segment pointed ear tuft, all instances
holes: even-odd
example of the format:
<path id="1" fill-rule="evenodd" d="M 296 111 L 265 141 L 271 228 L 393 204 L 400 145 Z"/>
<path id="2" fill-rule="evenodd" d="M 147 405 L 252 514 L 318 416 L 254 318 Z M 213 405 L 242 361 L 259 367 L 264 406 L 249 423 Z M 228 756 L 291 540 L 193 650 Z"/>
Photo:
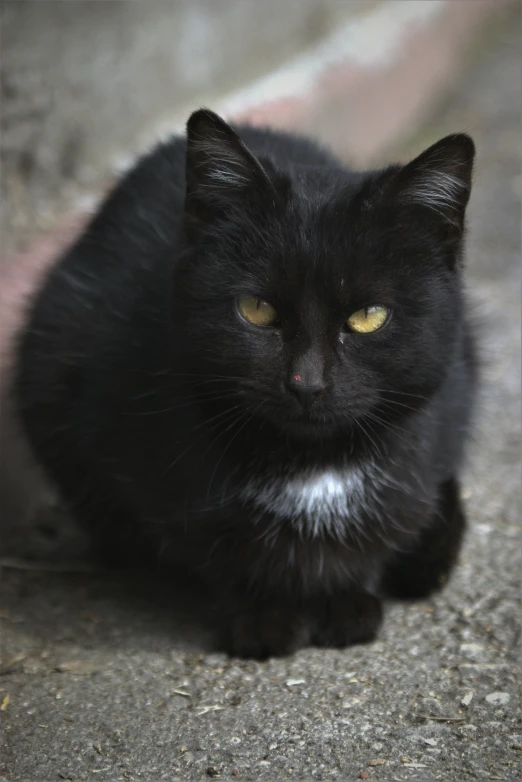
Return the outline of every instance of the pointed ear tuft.
<path id="1" fill-rule="evenodd" d="M 425 207 L 440 216 L 447 224 L 460 232 L 464 224 L 464 216 L 471 190 L 471 182 L 475 147 L 473 141 L 467 134 L 451 134 L 437 142 L 400 170 L 395 181 L 397 198 L 400 203 Z"/>
<path id="2" fill-rule="evenodd" d="M 225 204 L 239 194 L 243 195 L 247 189 L 251 189 L 271 187 L 271 182 L 260 163 L 244 144 L 237 133 L 217 115 L 209 110 L 203 109 L 193 113 L 187 123 L 186 186 L 186 212 L 193 213 L 203 209 L 208 213 L 209 208 Z"/>

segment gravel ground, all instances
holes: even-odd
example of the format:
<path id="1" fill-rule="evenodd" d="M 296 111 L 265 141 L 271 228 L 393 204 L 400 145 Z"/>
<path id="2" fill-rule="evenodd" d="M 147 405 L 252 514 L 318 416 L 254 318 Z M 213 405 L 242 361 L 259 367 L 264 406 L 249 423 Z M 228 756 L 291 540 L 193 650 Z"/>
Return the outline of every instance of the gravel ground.
<path id="1" fill-rule="evenodd" d="M 477 140 L 479 159 L 471 213 L 469 273 L 473 306 L 484 344 L 484 394 L 464 492 L 472 523 L 459 568 L 449 588 L 436 599 L 413 605 L 390 605 L 381 638 L 371 646 L 338 651 L 306 649 L 289 658 L 262 663 L 231 660 L 210 650 L 212 619 L 198 601 L 146 582 L 136 573 L 125 583 L 114 575 L 21 570 L 6 566 L 3 571 L 2 640 L 4 663 L 0 671 L 0 715 L 4 721 L 4 752 L 0 765 L 0 777 L 10 782 L 203 780 L 209 778 L 252 780 L 310 779 L 373 780 L 521 780 L 522 732 L 517 645 L 520 628 L 520 337 L 520 141 L 521 70 L 519 29 L 514 25 L 497 33 L 477 65 L 417 141 L 420 146 L 452 130 L 467 129 Z"/>

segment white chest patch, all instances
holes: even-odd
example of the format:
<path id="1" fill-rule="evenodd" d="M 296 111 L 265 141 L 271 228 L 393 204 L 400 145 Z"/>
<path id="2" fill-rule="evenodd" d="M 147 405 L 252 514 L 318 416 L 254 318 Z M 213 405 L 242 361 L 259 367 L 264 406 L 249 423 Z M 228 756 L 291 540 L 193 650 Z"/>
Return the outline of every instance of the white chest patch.
<path id="1" fill-rule="evenodd" d="M 368 491 L 374 491 L 374 482 L 368 482 L 365 474 L 359 467 L 349 469 L 339 470 L 311 471 L 292 478 L 273 479 L 270 483 L 251 483 L 243 490 L 243 496 L 260 508 L 273 514 L 278 518 L 290 520 L 295 527 L 301 531 L 317 536 L 325 532 L 336 535 L 345 527 L 347 522 L 356 525 L 360 522 L 361 513 L 368 500 Z"/>

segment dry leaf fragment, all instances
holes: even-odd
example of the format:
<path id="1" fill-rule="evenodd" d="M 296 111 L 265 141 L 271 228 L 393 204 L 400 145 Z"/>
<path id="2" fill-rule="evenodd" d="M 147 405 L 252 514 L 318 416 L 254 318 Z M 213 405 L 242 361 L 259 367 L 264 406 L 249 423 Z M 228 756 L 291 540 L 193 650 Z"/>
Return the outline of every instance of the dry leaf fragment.
<path id="1" fill-rule="evenodd" d="M 10 698 L 9 694 L 6 694 L 3 698 L 0 704 L 0 711 L 5 711 L 10 702 Z"/>
<path id="2" fill-rule="evenodd" d="M 92 675 L 99 672 L 99 667 L 87 661 L 72 661 L 58 664 L 56 667 L 57 672 L 71 673 L 79 675 Z"/>
<path id="3" fill-rule="evenodd" d="M 462 706 L 467 707 L 470 705 L 471 701 L 473 698 L 474 692 L 470 691 L 462 698 L 461 703 Z"/>
<path id="4" fill-rule="evenodd" d="M 0 667 L 0 675 L 5 675 L 14 672 L 18 668 L 20 663 L 24 661 L 28 657 L 28 653 L 23 653 L 15 656 L 5 661 Z"/>
<path id="5" fill-rule="evenodd" d="M 463 717 L 447 716 L 425 715 L 425 719 L 434 721 L 438 722 L 459 723 L 465 722 Z"/>
<path id="6" fill-rule="evenodd" d="M 198 712 L 197 716 L 201 716 L 210 712 L 219 710 L 223 710 L 225 708 L 222 706 L 216 705 L 212 705 L 210 706 L 205 706 L 201 707 L 199 712 Z"/>

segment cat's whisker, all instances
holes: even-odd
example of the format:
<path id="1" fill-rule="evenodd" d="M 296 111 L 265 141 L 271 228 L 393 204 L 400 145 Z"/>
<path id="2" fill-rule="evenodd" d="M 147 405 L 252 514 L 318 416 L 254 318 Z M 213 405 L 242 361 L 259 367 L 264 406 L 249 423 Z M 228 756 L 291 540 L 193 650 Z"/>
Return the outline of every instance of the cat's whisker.
<path id="1" fill-rule="evenodd" d="M 395 410 L 398 408 L 404 409 L 417 414 L 429 415 L 424 408 L 419 408 L 394 400 L 386 399 L 382 397 L 379 401 L 379 407 L 386 407 L 391 410 Z"/>
<path id="2" fill-rule="evenodd" d="M 204 379 L 220 379 L 241 380 L 241 377 L 222 373 L 214 374 L 207 371 L 202 372 L 173 372 L 171 368 L 167 368 L 162 370 L 152 371 L 148 370 L 144 370 L 134 367 L 126 370 L 127 373 L 145 375 L 151 377 L 158 377 L 177 378 Z"/>
<path id="3" fill-rule="evenodd" d="M 193 407 L 196 402 L 214 402 L 237 398 L 238 394 L 237 390 L 226 394 L 215 394 L 195 395 L 188 397 L 181 397 L 180 400 L 186 404 L 176 404 L 168 407 L 150 411 L 142 411 L 134 413 L 122 413 L 122 415 L 136 417 L 154 415 L 171 412 L 189 407 Z"/>
<path id="4" fill-rule="evenodd" d="M 408 431 L 404 428 L 391 423 L 385 419 L 378 416 L 374 413 L 368 413 L 366 418 L 374 421 L 386 430 L 392 430 L 394 437 L 396 437 L 407 446 L 408 449 L 418 453 L 422 453 L 422 449 L 410 438 L 407 439 Z"/>
<path id="5" fill-rule="evenodd" d="M 219 466 L 223 460 L 226 453 L 234 441 L 240 433 L 245 427 L 254 417 L 258 411 L 264 404 L 264 399 L 258 405 L 251 413 L 251 414 L 246 420 L 240 428 L 233 436 L 226 447 L 223 451 L 215 466 L 209 482 L 207 493 L 207 499 L 208 499 L 213 481 Z"/>
<path id="6" fill-rule="evenodd" d="M 428 402 L 430 398 L 423 395 L 411 393 L 410 392 L 398 391 L 391 389 L 384 389 L 376 387 L 372 387 L 372 390 L 378 393 L 383 394 L 389 394 L 402 397 L 402 396 L 407 397 L 418 399 L 422 401 Z"/>
<path id="7" fill-rule="evenodd" d="M 163 385 L 158 385 L 153 389 L 147 390 L 132 397 L 132 401 L 137 401 L 161 393 L 166 393 L 167 391 L 176 392 L 178 387 L 184 384 L 191 386 L 186 390 L 191 391 L 204 385 L 227 382 L 237 384 L 243 382 L 244 378 L 224 375 L 210 375 L 206 374 L 202 379 L 201 375 L 180 373 L 179 376 L 173 373 L 165 376 L 170 382 Z M 193 382 L 196 378 L 197 382 Z"/>
<path id="8" fill-rule="evenodd" d="M 388 401 L 381 400 L 381 401 L 378 407 L 382 412 L 389 411 L 396 413 L 397 411 L 397 407 L 404 407 L 414 413 L 422 417 L 424 420 L 429 421 L 433 420 L 433 413 L 429 410 L 425 409 L 419 410 L 402 405 L 397 405 L 397 403 Z M 412 417 L 401 413 L 401 418 L 404 420 L 408 420 Z M 406 431 L 404 427 L 402 428 Z"/>
<path id="9" fill-rule="evenodd" d="M 379 401 L 379 407 L 386 407 L 389 409 L 395 410 L 399 408 L 406 410 L 413 413 L 417 413 L 422 412 L 417 408 L 412 406 L 395 400 L 390 400 L 382 397 Z"/>
<path id="10" fill-rule="evenodd" d="M 243 406 L 241 405 L 237 405 L 233 407 L 221 412 L 207 420 L 203 421 L 191 430 L 191 434 L 212 423 L 219 419 L 224 418 L 224 421 L 219 420 L 214 426 L 210 428 L 209 432 L 214 431 L 220 424 L 227 422 L 229 419 L 241 415 L 235 411 Z M 201 436 L 194 441 L 180 454 L 176 458 L 161 474 L 163 476 L 173 468 L 194 446 L 200 442 L 202 436 L 209 433 L 204 431 Z M 178 440 L 171 448 L 175 448 L 182 440 Z"/>
<path id="11" fill-rule="evenodd" d="M 375 450 L 377 454 L 381 459 L 381 460 L 385 461 L 387 455 L 382 450 L 377 443 L 375 439 L 371 436 L 363 425 L 362 421 L 354 418 L 353 421 L 361 431 L 365 437 L 365 438 L 369 439 Z M 376 438 L 376 435 L 374 431 L 373 433 Z M 382 441 L 380 445 L 384 445 Z"/>

